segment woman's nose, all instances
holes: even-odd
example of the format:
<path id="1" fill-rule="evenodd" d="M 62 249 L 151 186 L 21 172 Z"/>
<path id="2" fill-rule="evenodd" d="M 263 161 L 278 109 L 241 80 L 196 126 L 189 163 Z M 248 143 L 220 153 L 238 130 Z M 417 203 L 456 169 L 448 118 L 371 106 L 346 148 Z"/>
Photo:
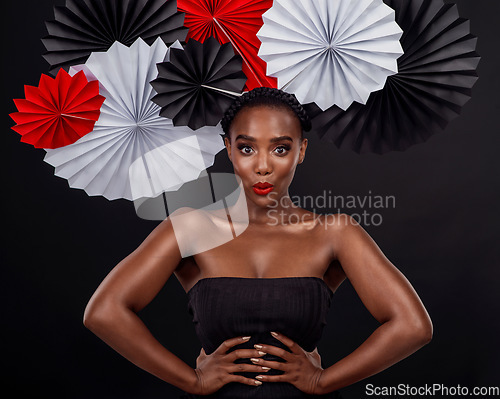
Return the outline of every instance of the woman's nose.
<path id="1" fill-rule="evenodd" d="M 260 153 L 256 158 L 255 172 L 259 175 L 267 175 L 271 173 L 272 171 L 272 166 L 270 161 L 268 158 L 267 154 L 263 153 Z"/>

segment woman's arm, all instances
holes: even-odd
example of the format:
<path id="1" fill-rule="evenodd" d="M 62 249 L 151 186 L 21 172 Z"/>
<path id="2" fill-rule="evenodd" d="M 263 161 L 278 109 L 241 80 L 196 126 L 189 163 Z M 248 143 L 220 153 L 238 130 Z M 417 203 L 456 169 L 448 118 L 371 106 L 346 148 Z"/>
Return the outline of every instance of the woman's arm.
<path id="1" fill-rule="evenodd" d="M 381 324 L 356 350 L 330 367 L 324 370 L 318 384 L 321 392 L 330 392 L 349 385 L 382 371 L 413 353 L 431 340 L 433 331 L 432 323 L 426 310 L 414 289 L 404 276 L 385 256 L 377 245 L 364 229 L 351 217 L 340 213 L 337 222 L 329 230 L 334 252 L 344 271 L 363 303 L 369 311 Z"/>
<path id="2" fill-rule="evenodd" d="M 90 300 L 84 313 L 84 325 L 119 353 L 139 367 L 167 382 L 189 392 L 197 382 L 197 377 L 193 368 L 188 365 L 159 343 L 153 336 L 136 313 L 145 307 L 158 293 L 181 261 L 181 257 L 170 220 L 166 219 L 152 232 L 136 250 L 118 264 L 103 281 Z"/>

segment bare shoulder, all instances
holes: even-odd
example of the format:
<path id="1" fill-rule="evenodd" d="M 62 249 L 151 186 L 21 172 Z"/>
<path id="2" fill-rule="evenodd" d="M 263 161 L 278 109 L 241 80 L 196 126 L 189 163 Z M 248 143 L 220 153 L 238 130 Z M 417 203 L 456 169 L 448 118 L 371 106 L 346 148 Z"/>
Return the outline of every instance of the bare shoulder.
<path id="1" fill-rule="evenodd" d="M 316 222 L 316 226 L 322 228 L 325 232 L 330 238 L 336 238 L 337 236 L 350 230 L 362 229 L 361 225 L 357 222 L 355 218 L 347 214 L 343 213 L 335 213 L 331 214 L 314 214 Z"/>
<path id="2" fill-rule="evenodd" d="M 349 215 L 344 213 L 322 214 L 315 213 L 302 208 L 297 208 L 296 213 L 289 216 L 289 220 L 296 219 L 296 223 L 300 221 L 302 225 L 321 234 L 325 234 L 329 239 L 334 238 L 350 230 L 363 229 L 356 220 L 356 219 Z"/>
<path id="3" fill-rule="evenodd" d="M 203 209 L 199 209 L 188 207 L 182 207 L 177 209 L 167 218 L 174 226 L 177 224 L 183 226 L 183 229 L 198 229 L 218 226 L 222 223 L 227 224 L 227 215 L 224 209 L 213 209 L 209 210 Z"/>
<path id="4" fill-rule="evenodd" d="M 229 219 L 225 209 L 197 209 L 185 207 L 177 210 L 169 216 L 178 246 L 183 258 L 201 253 L 226 243 L 233 239 L 233 225 Z"/>
<path id="5" fill-rule="evenodd" d="M 335 213 L 331 214 L 326 214 L 316 215 L 317 223 L 316 229 L 321 231 L 322 236 L 331 248 L 332 252 L 338 255 L 341 249 L 347 247 L 354 238 L 364 237 L 365 240 L 370 238 L 368 234 L 355 218 L 350 215 L 343 213 Z"/>

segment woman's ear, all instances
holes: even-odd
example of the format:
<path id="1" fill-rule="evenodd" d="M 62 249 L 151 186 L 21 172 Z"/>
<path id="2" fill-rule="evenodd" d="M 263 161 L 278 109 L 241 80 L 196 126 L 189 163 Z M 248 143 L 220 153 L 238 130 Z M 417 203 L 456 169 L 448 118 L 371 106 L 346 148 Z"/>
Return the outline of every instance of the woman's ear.
<path id="1" fill-rule="evenodd" d="M 228 155 L 229 160 L 232 162 L 231 150 L 231 146 L 229 137 L 227 136 L 225 137 L 224 138 L 224 142 Z"/>
<path id="2" fill-rule="evenodd" d="M 308 143 L 308 139 L 304 138 L 301 143 L 300 149 L 299 152 L 299 162 L 297 163 L 301 164 L 303 161 L 305 157 L 305 154 Z"/>

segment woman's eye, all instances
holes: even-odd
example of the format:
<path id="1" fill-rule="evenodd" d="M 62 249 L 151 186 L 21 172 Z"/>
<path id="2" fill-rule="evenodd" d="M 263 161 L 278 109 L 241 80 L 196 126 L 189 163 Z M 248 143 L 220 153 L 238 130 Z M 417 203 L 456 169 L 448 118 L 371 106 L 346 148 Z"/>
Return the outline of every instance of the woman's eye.
<path id="1" fill-rule="evenodd" d="M 250 146 L 246 145 L 243 145 L 237 148 L 244 154 L 251 154 L 253 150 Z"/>
<path id="2" fill-rule="evenodd" d="M 278 146 L 277 148 L 276 146 L 275 152 L 280 155 L 282 155 L 286 154 L 289 150 L 291 148 L 284 146 Z"/>

